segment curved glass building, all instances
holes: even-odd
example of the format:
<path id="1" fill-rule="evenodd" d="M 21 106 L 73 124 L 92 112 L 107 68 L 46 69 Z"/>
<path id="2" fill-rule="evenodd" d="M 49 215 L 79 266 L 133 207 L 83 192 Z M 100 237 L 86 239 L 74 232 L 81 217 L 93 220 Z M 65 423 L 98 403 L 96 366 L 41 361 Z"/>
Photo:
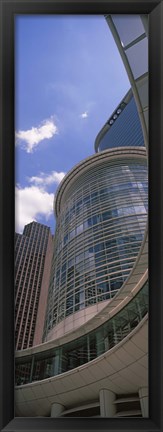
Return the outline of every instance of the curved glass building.
<path id="1" fill-rule="evenodd" d="M 16 415 L 22 416 L 83 417 L 148 417 L 148 265 L 147 194 L 148 104 L 148 58 L 147 16 L 131 15 L 105 15 L 106 20 L 112 33 L 130 80 L 131 88 L 97 136 L 95 146 L 97 153 L 79 163 L 65 176 L 58 189 L 54 205 L 57 222 L 44 332 L 43 344 L 16 352 L 16 382 L 15 397 Z"/>
<path id="2" fill-rule="evenodd" d="M 68 316 L 79 312 L 83 309 L 100 302 L 112 299 L 128 276 L 137 257 L 143 237 L 147 218 L 147 165 L 145 148 L 124 148 L 106 151 L 90 157 L 73 168 L 63 180 L 56 197 L 55 208 L 57 220 L 51 277 L 44 334 L 44 339 L 54 338 L 53 328 Z"/>

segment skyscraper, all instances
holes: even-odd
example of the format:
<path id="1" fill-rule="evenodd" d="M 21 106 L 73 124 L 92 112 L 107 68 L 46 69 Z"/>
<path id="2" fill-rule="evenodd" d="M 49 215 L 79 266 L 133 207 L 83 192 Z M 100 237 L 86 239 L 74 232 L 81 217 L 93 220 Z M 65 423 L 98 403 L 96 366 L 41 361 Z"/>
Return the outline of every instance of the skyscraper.
<path id="1" fill-rule="evenodd" d="M 133 146 L 134 147 L 139 146 L 144 146 L 144 139 L 137 108 L 133 94 L 132 89 L 130 89 L 123 99 L 118 105 L 109 118 L 98 134 L 95 141 L 95 150 L 96 152 L 104 150 L 111 148 L 129 146 Z"/>
<path id="2" fill-rule="evenodd" d="M 35 338 L 37 343 L 41 342 L 42 334 L 42 324 L 36 326 L 36 321 L 39 320 L 38 311 L 40 296 L 43 296 L 46 304 L 47 290 L 48 277 L 47 273 L 50 269 L 52 245 L 52 236 L 49 227 L 43 225 L 36 222 L 33 222 L 25 226 L 23 234 L 16 234 L 15 237 L 15 337 L 16 341 L 15 344 L 17 351 L 32 346 Z M 45 304 L 40 311 L 42 321 L 44 318 Z M 44 277 L 44 272 L 46 272 L 47 278 Z"/>
<path id="3" fill-rule="evenodd" d="M 148 417 L 148 241 L 146 224 L 147 220 L 147 168 L 148 88 L 147 84 L 148 80 L 146 17 L 132 16 L 107 15 L 106 19 L 111 29 L 129 76 L 141 123 L 145 147 L 141 144 L 127 145 L 127 134 L 123 145 L 114 146 L 83 161 L 71 170 L 62 182 L 59 188 L 55 205 L 57 220 L 57 226 L 44 335 L 46 342 L 37 347 L 16 353 L 16 369 L 18 380 L 16 390 L 16 409 L 19 416 L 41 415 L 55 417 L 83 416 L 108 417 Z M 114 132 L 123 113 L 119 113 L 113 127 L 109 128 L 108 135 Z M 118 279 L 122 279 L 123 274 L 124 280 L 121 286 L 117 286 Z M 143 55 L 142 63 L 139 59 Z M 115 292 L 111 289 L 115 285 Z"/>

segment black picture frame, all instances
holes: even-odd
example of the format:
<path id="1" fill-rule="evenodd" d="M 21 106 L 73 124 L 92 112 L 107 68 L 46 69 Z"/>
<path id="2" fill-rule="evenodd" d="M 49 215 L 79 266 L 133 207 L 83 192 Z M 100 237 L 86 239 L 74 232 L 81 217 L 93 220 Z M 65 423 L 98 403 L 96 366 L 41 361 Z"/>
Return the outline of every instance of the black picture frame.
<path id="1" fill-rule="evenodd" d="M 0 4 L 1 34 L 0 42 L 1 66 L 0 94 L 1 114 L 0 178 L 0 275 L 1 279 L 0 290 L 1 323 L 0 328 L 0 427 L 1 431 L 30 431 L 41 430 L 45 431 L 52 430 L 58 431 L 69 430 L 79 431 L 96 430 L 118 431 L 125 430 L 158 432 L 163 430 L 163 340 L 162 336 L 163 332 L 163 283 L 162 271 L 163 263 L 163 198 L 162 194 L 163 178 L 163 132 L 163 34 L 163 0 L 103 0 L 84 0 L 80 1 L 58 0 L 9 0 L 1 0 Z M 134 419 L 82 418 L 14 418 L 14 15 L 19 14 L 63 14 L 87 14 L 130 13 L 134 14 L 147 13 L 149 17 L 149 284 L 150 288 L 149 337 L 149 407 L 150 417 Z"/>

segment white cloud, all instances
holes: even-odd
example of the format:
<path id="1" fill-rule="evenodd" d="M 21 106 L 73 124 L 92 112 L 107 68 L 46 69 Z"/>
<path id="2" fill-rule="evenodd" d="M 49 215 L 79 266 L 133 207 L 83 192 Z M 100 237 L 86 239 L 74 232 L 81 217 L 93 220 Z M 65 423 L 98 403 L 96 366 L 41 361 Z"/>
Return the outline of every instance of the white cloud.
<path id="1" fill-rule="evenodd" d="M 47 221 L 53 212 L 53 208 L 54 194 L 46 192 L 45 190 L 35 186 L 33 186 L 22 188 L 20 186 L 16 186 L 15 197 L 15 222 L 16 232 L 22 232 L 25 225 L 31 222 L 36 220 L 39 215 L 43 215 Z"/>
<path id="2" fill-rule="evenodd" d="M 52 171 L 51 173 L 47 175 L 44 173 L 40 173 L 40 176 L 33 176 L 28 179 L 28 180 L 30 183 L 34 183 L 35 185 L 39 186 L 39 185 L 44 187 L 50 185 L 54 183 L 59 184 L 64 177 L 65 175 L 65 173 L 63 172 Z"/>
<path id="3" fill-rule="evenodd" d="M 88 112 L 86 111 L 84 112 L 80 115 L 81 119 L 82 117 L 83 119 L 88 117 Z"/>
<path id="4" fill-rule="evenodd" d="M 32 153 L 34 148 L 43 140 L 52 138 L 53 136 L 54 135 L 58 133 L 58 129 L 54 122 L 54 120 L 52 117 L 49 119 L 45 120 L 37 127 L 33 127 L 30 129 L 25 131 L 21 130 L 17 132 L 16 133 L 16 139 L 21 141 L 25 141 L 26 143 L 25 149 L 28 153 Z"/>
<path id="5" fill-rule="evenodd" d="M 34 183 L 31 185 L 23 188 L 19 185 L 16 186 L 15 193 L 15 227 L 17 232 L 22 232 L 25 225 L 33 221 L 37 221 L 38 217 L 42 215 L 47 221 L 53 212 L 54 193 L 47 193 L 46 187 L 54 183 L 59 184 L 65 175 L 65 173 L 63 172 L 52 171 L 50 174 L 40 173 L 40 176 L 33 176 L 28 179 L 29 183 Z"/>

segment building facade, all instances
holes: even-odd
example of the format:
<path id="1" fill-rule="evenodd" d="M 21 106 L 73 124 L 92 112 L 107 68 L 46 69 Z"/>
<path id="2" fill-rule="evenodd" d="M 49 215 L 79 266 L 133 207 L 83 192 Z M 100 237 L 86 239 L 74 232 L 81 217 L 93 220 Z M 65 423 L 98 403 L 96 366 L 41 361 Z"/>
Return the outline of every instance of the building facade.
<path id="1" fill-rule="evenodd" d="M 144 139 L 139 116 L 132 90 L 130 89 L 123 99 L 118 105 L 103 127 L 100 131 L 95 141 L 95 151 L 97 152 L 112 148 L 128 146 L 131 147 L 139 146 L 144 146 Z"/>
<path id="2" fill-rule="evenodd" d="M 60 336 L 84 321 L 83 310 L 88 308 L 85 320 L 91 318 L 97 311 L 97 305 L 102 302 L 103 306 L 115 296 L 129 275 L 137 257 L 143 239 L 147 217 L 148 195 L 148 182 L 146 152 L 144 148 L 138 147 L 121 147 L 121 149 L 108 150 L 90 157 L 83 161 L 72 169 L 65 177 L 55 197 L 55 206 L 57 222 L 55 237 L 51 276 L 48 299 L 44 336 L 44 341 L 56 338 L 55 334 Z"/>
<path id="3" fill-rule="evenodd" d="M 106 15 L 106 20 L 112 33 L 129 76 L 143 134 L 143 143 L 127 146 L 127 133 L 125 144 L 102 151 L 79 164 L 65 177 L 59 188 L 55 207 L 58 220 L 56 235 L 55 251 L 52 268 L 44 333 L 44 343 L 16 353 L 16 387 L 15 392 L 16 412 L 18 416 L 83 417 L 148 417 L 148 240 L 147 217 L 147 163 L 148 141 L 148 58 L 147 17 L 136 15 Z M 110 133 L 117 128 L 125 110 L 118 115 L 114 124 L 108 129 L 107 142 Z M 123 284 L 112 291 L 112 281 L 116 284 L 124 274 Z M 86 280 L 88 267 L 92 273 L 95 284 L 91 284 L 91 279 Z M 100 199 L 101 188 L 105 189 L 102 201 Z M 66 220 L 71 214 L 70 226 L 68 227 Z M 115 182 L 112 172 L 113 166 L 115 170 Z M 58 291 L 54 288 L 58 282 Z M 122 244 L 118 241 L 122 236 Z M 54 311 L 56 302 L 58 309 Z"/>
<path id="4" fill-rule="evenodd" d="M 44 299 L 46 305 L 47 295 L 47 287 L 49 283 L 49 271 L 51 263 L 52 243 L 52 236 L 49 227 L 43 225 L 36 222 L 32 222 L 24 227 L 23 235 L 16 233 L 15 238 L 15 342 L 16 350 L 21 350 L 41 342 L 42 338 L 42 323 L 39 323 L 39 315 L 43 320 L 45 313 L 45 305 L 41 306 L 42 296 Z M 36 322 L 38 323 L 36 327 Z"/>

